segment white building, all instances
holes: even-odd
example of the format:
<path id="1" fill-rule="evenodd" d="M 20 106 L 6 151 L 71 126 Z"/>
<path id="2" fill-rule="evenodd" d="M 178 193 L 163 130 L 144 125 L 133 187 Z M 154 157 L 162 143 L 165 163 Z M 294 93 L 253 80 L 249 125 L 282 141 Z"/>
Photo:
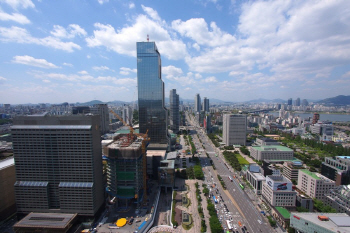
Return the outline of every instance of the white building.
<path id="1" fill-rule="evenodd" d="M 223 141 L 227 146 L 232 145 L 246 145 L 247 123 L 247 117 L 246 115 L 238 114 L 224 114 L 223 117 Z"/>
<path id="2" fill-rule="evenodd" d="M 250 150 L 250 155 L 255 159 L 259 161 L 266 160 L 266 159 L 271 160 L 292 160 L 293 158 L 293 150 L 287 147 L 276 145 L 273 145 L 269 146 L 252 146 Z"/>
<path id="3" fill-rule="evenodd" d="M 283 176 L 290 180 L 293 180 L 298 181 L 299 170 L 304 167 L 302 161 L 288 161 L 283 163 Z"/>
<path id="4" fill-rule="evenodd" d="M 294 207 L 296 203 L 296 196 L 297 192 L 292 190 L 292 182 L 286 178 L 282 176 L 278 176 L 268 175 L 270 176 L 266 176 L 266 180 L 262 185 L 262 195 L 271 206 L 273 206 Z"/>
<path id="5" fill-rule="evenodd" d="M 200 94 L 196 94 L 195 99 L 194 113 L 195 112 L 200 112 L 201 110 L 201 101 Z"/>
<path id="6" fill-rule="evenodd" d="M 254 189 L 254 190 L 257 195 L 261 195 L 262 185 L 262 184 L 265 180 L 265 176 L 260 172 L 260 167 L 256 164 L 251 164 L 250 163 L 249 168 L 246 174 L 246 180 L 251 184 Z"/>
<path id="7" fill-rule="evenodd" d="M 297 232 L 304 233 L 316 232 L 319 233 L 331 233 L 338 232 L 336 233 L 350 232 L 350 218 L 347 214 L 343 213 L 305 213 L 291 212 L 290 217 L 290 227 L 294 228 Z"/>
<path id="8" fill-rule="evenodd" d="M 325 200 L 325 194 L 329 192 L 329 190 L 335 187 L 335 182 L 324 176 L 318 173 L 313 173 L 306 169 L 300 169 L 299 171 L 297 188 L 304 192 L 304 193 L 312 198 L 315 198 L 321 200 Z"/>

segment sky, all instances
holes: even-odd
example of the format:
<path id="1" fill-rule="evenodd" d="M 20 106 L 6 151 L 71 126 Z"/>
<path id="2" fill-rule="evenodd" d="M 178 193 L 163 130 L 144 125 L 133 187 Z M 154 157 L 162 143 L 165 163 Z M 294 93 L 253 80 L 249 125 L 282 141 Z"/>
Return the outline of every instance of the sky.
<path id="1" fill-rule="evenodd" d="M 182 99 L 193 99 L 197 92 L 203 97 L 235 102 L 246 101 L 261 98 L 270 99 L 281 98 L 322 99 L 339 95 L 349 95 L 350 85 L 350 0 L 344 0 L 292 0 L 251 1 L 235 0 L 178 0 L 174 1 L 154 0 L 150 1 L 102 0 L 0 0 L 0 104 L 83 102 L 97 99 L 105 102 L 114 100 L 129 101 L 137 100 L 137 77 L 136 42 L 149 40 L 156 43 L 162 59 L 162 78 L 165 84 L 165 96 L 168 98 L 170 89 L 175 89 Z"/>

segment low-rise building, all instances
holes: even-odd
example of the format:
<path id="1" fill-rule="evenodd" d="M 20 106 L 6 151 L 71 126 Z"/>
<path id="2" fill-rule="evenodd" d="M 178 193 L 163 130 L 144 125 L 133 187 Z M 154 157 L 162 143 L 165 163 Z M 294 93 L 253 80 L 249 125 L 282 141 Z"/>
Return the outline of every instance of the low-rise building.
<path id="1" fill-rule="evenodd" d="M 266 180 L 262 185 L 262 194 L 265 200 L 272 206 L 281 206 L 294 207 L 296 202 L 296 196 L 297 192 L 292 190 L 292 182 L 286 178 L 282 176 L 278 176 L 268 175 L 270 176 L 266 176 Z"/>
<path id="2" fill-rule="evenodd" d="M 338 232 L 336 233 L 350 232 L 350 218 L 348 214 L 342 213 L 305 213 L 291 212 L 290 221 L 290 226 L 296 230 L 301 233 L 308 233 L 312 232 L 323 233 L 331 233 Z"/>
<path id="3" fill-rule="evenodd" d="M 246 174 L 246 179 L 251 185 L 254 189 L 254 190 L 257 195 L 261 195 L 262 185 L 263 181 L 265 181 L 265 178 L 262 173 L 261 175 L 260 168 L 257 164 L 250 164 Z"/>
<path id="4" fill-rule="evenodd" d="M 310 172 L 309 170 L 305 169 L 300 169 L 299 171 L 297 188 L 312 198 L 315 198 L 320 200 L 324 200 L 325 198 L 324 194 L 329 192 L 329 190 L 335 187 L 335 182 L 324 176 L 318 173 Z"/>
<path id="5" fill-rule="evenodd" d="M 270 146 L 252 146 L 250 150 L 250 155 L 255 159 L 259 161 L 266 160 L 289 160 L 293 159 L 293 150 L 287 147 L 277 145 L 274 145 Z"/>
<path id="6" fill-rule="evenodd" d="M 350 185 L 342 185 L 344 186 L 339 186 L 329 190 L 329 193 L 325 194 L 325 203 L 333 208 L 337 210 L 337 212 L 344 213 L 350 215 Z"/>
<path id="7" fill-rule="evenodd" d="M 277 141 L 273 139 L 264 137 L 265 138 L 256 138 L 256 144 L 260 146 L 275 145 L 279 145 L 281 144 Z"/>
<path id="8" fill-rule="evenodd" d="M 337 156 L 333 157 L 326 157 L 324 162 L 322 162 L 321 170 L 321 174 L 325 176 L 334 181 L 335 181 L 336 185 L 345 185 L 350 184 L 350 157 L 348 156 Z"/>

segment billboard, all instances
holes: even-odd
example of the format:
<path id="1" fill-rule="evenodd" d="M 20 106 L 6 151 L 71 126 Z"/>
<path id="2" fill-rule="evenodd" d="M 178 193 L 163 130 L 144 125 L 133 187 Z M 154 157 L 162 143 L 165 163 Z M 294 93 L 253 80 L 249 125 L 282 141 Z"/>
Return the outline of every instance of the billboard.
<path id="1" fill-rule="evenodd" d="M 266 178 L 266 182 L 269 187 L 274 191 L 292 191 L 292 182 L 286 179 L 284 179 L 280 181 L 275 181 L 268 176 Z"/>

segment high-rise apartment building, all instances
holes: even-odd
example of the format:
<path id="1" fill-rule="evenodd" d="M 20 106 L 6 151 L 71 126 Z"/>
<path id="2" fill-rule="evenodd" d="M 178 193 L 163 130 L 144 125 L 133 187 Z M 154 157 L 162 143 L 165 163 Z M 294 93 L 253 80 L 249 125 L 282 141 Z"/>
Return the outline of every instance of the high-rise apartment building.
<path id="1" fill-rule="evenodd" d="M 194 112 L 200 112 L 201 110 L 201 101 L 200 94 L 196 94 L 195 99 L 195 103 Z"/>
<path id="2" fill-rule="evenodd" d="M 223 117 L 223 141 L 227 146 L 232 145 L 246 145 L 247 123 L 247 117 L 246 115 L 238 114 L 224 114 Z"/>
<path id="3" fill-rule="evenodd" d="M 176 94 L 176 89 L 173 89 L 171 90 L 170 91 L 169 99 L 170 103 L 170 128 L 174 131 L 172 132 L 177 133 L 179 130 L 180 121 L 179 102 L 179 96 L 180 95 Z"/>
<path id="4" fill-rule="evenodd" d="M 204 97 L 203 102 L 203 109 L 205 112 L 209 112 L 209 99 L 206 97 Z"/>
<path id="5" fill-rule="evenodd" d="M 23 116 L 15 118 L 11 128 L 13 139 L 13 145 L 16 173 L 15 194 L 16 198 L 17 210 L 18 214 L 26 214 L 31 212 L 72 213 L 76 213 L 87 216 L 94 216 L 104 202 L 104 190 L 102 178 L 101 144 L 100 139 L 99 125 L 100 121 L 99 116 L 72 115 L 70 116 Z"/>
<path id="6" fill-rule="evenodd" d="M 137 42 L 137 70 L 138 92 L 139 116 L 139 129 L 140 133 L 146 133 L 147 130 L 150 138 L 150 142 L 154 144 L 168 144 L 167 133 L 167 111 L 164 105 L 164 82 L 162 81 L 161 70 L 161 56 L 156 46 L 155 42 Z"/>
<path id="7" fill-rule="evenodd" d="M 109 132 L 109 110 L 107 104 L 97 104 L 90 108 L 90 112 L 95 115 L 99 115 L 100 117 L 100 130 L 101 134 L 104 134 Z"/>

